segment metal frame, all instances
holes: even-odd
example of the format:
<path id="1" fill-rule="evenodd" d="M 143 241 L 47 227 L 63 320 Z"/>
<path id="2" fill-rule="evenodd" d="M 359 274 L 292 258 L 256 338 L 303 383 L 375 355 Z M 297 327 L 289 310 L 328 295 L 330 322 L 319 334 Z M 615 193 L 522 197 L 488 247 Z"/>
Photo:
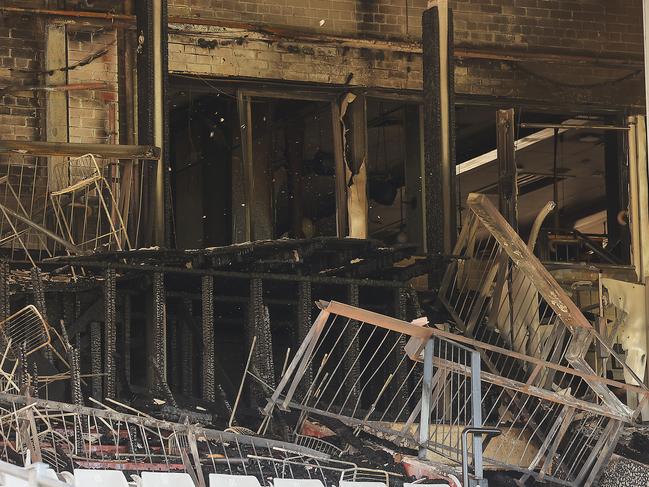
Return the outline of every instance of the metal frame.
<path id="1" fill-rule="evenodd" d="M 612 452 L 621 424 L 633 422 L 649 398 L 649 391 L 644 385 L 629 385 L 611 381 L 597 374 L 586 359 L 586 353 L 593 344 L 616 358 L 633 377 L 633 373 L 569 298 L 560 286 L 485 195 L 471 194 L 467 200 L 470 213 L 453 253 L 463 258 L 449 264 L 438 296 L 456 325 L 467 336 L 454 339 L 477 349 L 490 372 L 482 374 L 484 398 L 497 394 L 499 403 L 505 402 L 505 414 L 494 406 L 485 414 L 488 424 L 510 423 L 502 435 L 525 440 L 523 452 L 514 452 L 514 442 L 508 451 L 501 446 L 494 448 L 486 455 L 488 463 L 521 471 L 528 477 L 546 478 L 563 485 L 580 486 L 585 478 L 595 478 L 602 466 L 597 455 L 605 456 Z M 630 409 L 611 392 L 611 387 L 637 393 L 642 400 L 635 410 Z M 452 339 L 454 334 L 435 329 L 434 335 Z M 512 426 L 516 423 L 523 425 L 519 432 Z M 519 464 L 529 464 L 525 470 Z"/>

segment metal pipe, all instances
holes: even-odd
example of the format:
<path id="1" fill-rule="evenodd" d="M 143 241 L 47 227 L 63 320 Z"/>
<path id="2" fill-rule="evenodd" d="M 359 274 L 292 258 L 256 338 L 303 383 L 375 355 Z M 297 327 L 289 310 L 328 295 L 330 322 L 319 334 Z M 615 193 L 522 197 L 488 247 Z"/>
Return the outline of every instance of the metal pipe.
<path id="1" fill-rule="evenodd" d="M 498 436 L 501 434 L 501 430 L 494 428 L 477 428 L 471 427 L 469 428 L 465 428 L 462 432 L 462 466 L 463 486 L 467 487 L 469 486 L 468 461 L 467 438 L 468 434 L 483 436 L 492 437 Z M 476 487 L 480 487 L 480 481 L 483 480 L 481 474 L 480 477 L 476 478 L 477 482 Z M 475 458 L 475 451 L 474 456 Z"/>
<path id="2" fill-rule="evenodd" d="M 431 406 L 432 388 L 434 342 L 431 337 L 426 343 L 424 353 L 424 366 L 423 377 L 422 400 L 419 430 L 419 449 L 418 458 L 423 460 L 426 458 L 428 441 L 430 436 L 430 420 Z"/>
<path id="3" fill-rule="evenodd" d="M 234 422 L 235 416 L 238 406 L 243 390 L 245 380 L 248 373 L 249 368 L 257 338 L 257 336 L 253 336 L 252 343 L 240 385 L 228 424 L 228 427 L 232 427 Z"/>
<path id="4" fill-rule="evenodd" d="M 65 248 L 70 251 L 76 254 L 80 252 L 76 246 L 60 237 L 49 230 L 43 227 L 26 217 L 21 215 L 1 204 L 0 205 L 0 209 L 7 214 L 10 215 L 24 223 L 30 227 L 42 233 L 53 240 L 60 244 Z"/>

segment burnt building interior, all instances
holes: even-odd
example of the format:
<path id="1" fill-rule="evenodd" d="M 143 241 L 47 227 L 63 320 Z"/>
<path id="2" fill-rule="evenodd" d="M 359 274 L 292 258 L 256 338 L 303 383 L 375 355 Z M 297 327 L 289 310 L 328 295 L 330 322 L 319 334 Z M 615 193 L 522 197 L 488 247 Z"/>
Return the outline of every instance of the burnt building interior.
<path id="1" fill-rule="evenodd" d="M 646 117 L 646 1 L 483 0 L 1 0 L 0 9 L 0 484 L 54 487 L 91 484 L 146 487 L 155 483 L 193 487 L 398 487 L 423 483 L 438 486 L 584 486 L 645 485 L 649 480 L 649 385 L 648 362 L 649 190 Z"/>

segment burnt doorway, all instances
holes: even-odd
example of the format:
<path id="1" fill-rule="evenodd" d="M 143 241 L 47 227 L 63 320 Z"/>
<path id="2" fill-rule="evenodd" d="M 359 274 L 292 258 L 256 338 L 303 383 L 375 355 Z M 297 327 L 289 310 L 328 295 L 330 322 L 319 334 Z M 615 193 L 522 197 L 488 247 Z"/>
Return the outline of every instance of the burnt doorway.
<path id="1" fill-rule="evenodd" d="M 219 93 L 211 94 L 180 91 L 172 96 L 170 114 L 171 166 L 172 195 L 173 199 L 175 240 L 177 248 L 186 249 L 228 245 L 232 243 L 232 164 L 240 150 L 240 138 L 236 102 L 234 97 Z"/>

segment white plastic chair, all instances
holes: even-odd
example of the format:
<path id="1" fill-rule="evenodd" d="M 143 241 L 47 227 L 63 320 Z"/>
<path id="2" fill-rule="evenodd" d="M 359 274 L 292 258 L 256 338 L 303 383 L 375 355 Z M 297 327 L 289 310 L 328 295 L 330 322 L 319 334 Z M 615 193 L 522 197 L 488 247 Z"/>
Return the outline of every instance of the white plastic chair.
<path id="1" fill-rule="evenodd" d="M 438 484 L 440 483 L 432 484 L 423 484 L 409 483 L 405 483 L 404 482 L 403 487 L 449 487 L 449 484 Z"/>
<path id="2" fill-rule="evenodd" d="M 81 469 L 74 469 L 74 475 L 75 485 L 81 487 L 128 487 L 128 483 L 126 478 L 122 472 L 118 470 L 103 470 Z"/>
<path id="3" fill-rule="evenodd" d="M 318 479 L 300 479 L 278 478 L 273 478 L 273 486 L 276 487 L 324 487 L 323 483 Z"/>
<path id="4" fill-rule="evenodd" d="M 177 472 L 142 472 L 141 477 L 141 487 L 196 487 L 193 482 L 189 474 Z"/>
<path id="5" fill-rule="evenodd" d="M 218 474 L 209 474 L 209 487 L 261 487 L 257 477 L 250 475 L 240 475 Z"/>
<path id="6" fill-rule="evenodd" d="M 50 468 L 44 463 L 35 463 L 26 467 L 26 470 L 31 469 L 35 469 L 37 472 L 37 477 L 42 478 L 47 478 L 59 481 L 55 471 Z M 4 478 L 2 484 L 5 487 L 28 487 L 28 481 L 17 477 L 12 476 L 8 474 L 2 474 Z"/>
<path id="7" fill-rule="evenodd" d="M 338 487 L 387 487 L 384 482 L 372 481 L 347 481 L 341 480 Z"/>
<path id="8" fill-rule="evenodd" d="M 61 481 L 69 485 L 75 485 L 75 482 L 73 473 L 66 471 L 61 471 L 58 476 L 60 480 Z"/>

